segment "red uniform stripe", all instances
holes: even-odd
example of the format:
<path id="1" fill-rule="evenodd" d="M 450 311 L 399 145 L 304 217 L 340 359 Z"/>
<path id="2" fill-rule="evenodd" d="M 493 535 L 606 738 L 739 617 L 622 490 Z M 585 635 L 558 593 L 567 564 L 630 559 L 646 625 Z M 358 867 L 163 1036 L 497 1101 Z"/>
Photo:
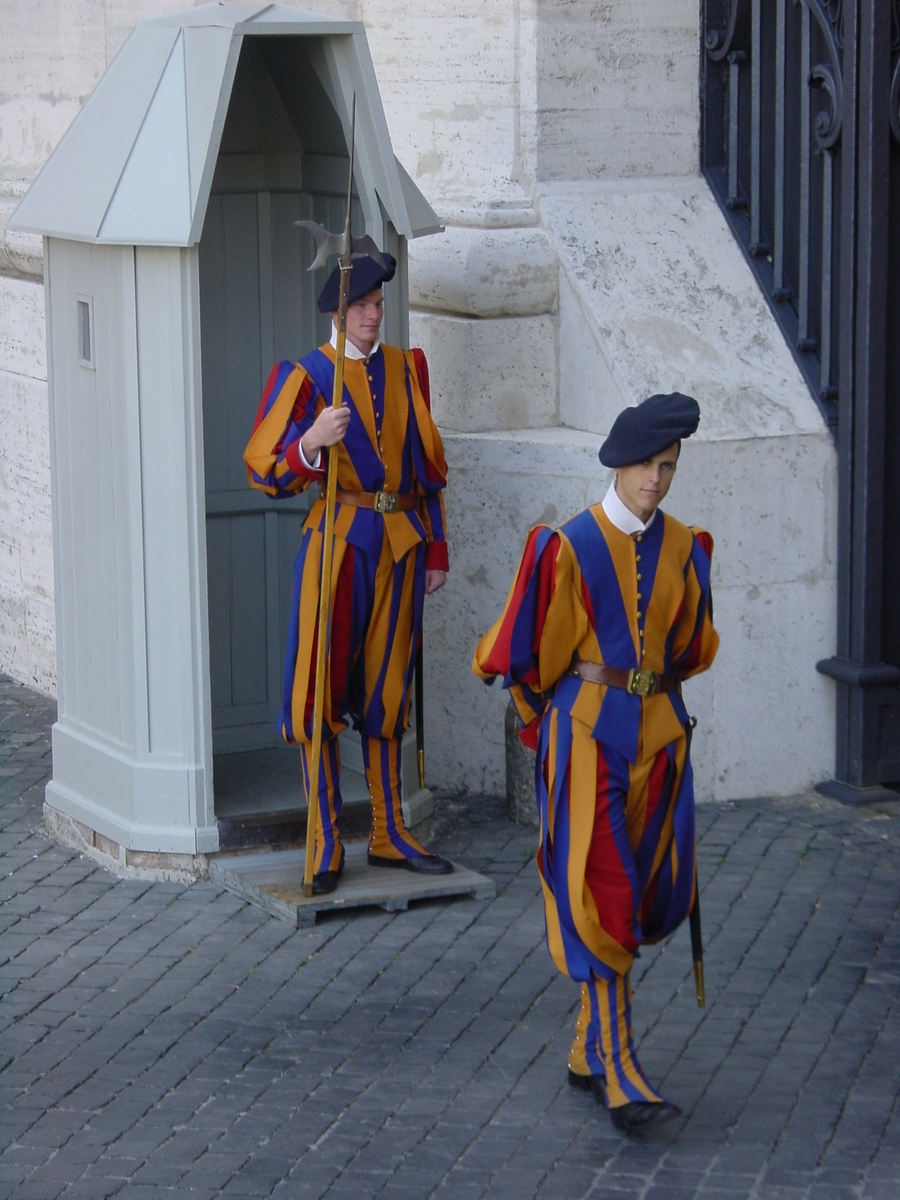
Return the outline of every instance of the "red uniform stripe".
<path id="1" fill-rule="evenodd" d="M 595 901 L 602 928 L 632 954 L 638 948 L 634 934 L 634 901 L 630 880 L 624 867 L 610 821 L 610 802 L 609 771 L 602 745 L 597 746 L 596 806 L 592 837 L 585 868 L 585 880 Z"/>
<path id="2" fill-rule="evenodd" d="M 519 572 L 502 621 L 488 656 L 482 667 L 485 674 L 494 674 L 505 677 L 509 670 L 511 641 L 515 625 L 523 599 L 529 585 L 535 566 L 537 540 L 543 528 L 537 527 L 529 533 Z M 557 557 L 554 549 L 553 558 Z"/>

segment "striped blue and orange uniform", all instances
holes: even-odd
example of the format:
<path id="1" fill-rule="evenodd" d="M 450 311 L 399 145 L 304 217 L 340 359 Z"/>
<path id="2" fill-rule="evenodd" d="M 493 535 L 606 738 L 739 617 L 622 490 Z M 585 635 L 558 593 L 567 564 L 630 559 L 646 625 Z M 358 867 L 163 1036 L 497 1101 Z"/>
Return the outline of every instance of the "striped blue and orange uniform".
<path id="1" fill-rule="evenodd" d="M 300 439 L 332 398 L 335 351 L 327 344 L 299 361 L 276 364 L 266 386 L 245 456 L 250 485 L 276 497 L 293 495 L 337 469 L 337 488 L 349 492 L 391 492 L 418 497 L 416 508 L 383 514 L 367 508 L 337 503 L 331 597 L 331 629 L 327 652 L 316 872 L 341 869 L 344 857 L 336 822 L 341 805 L 339 735 L 350 719 L 361 734 L 366 775 L 373 804 L 372 852 L 385 857 L 410 856 L 424 851 L 405 829 L 401 813 L 400 740 L 407 724 L 416 651 L 421 633 L 426 568 L 448 569 L 443 496 L 447 471 L 441 438 L 431 416 L 427 365 L 423 353 L 381 345 L 367 359 L 345 359 L 343 401 L 352 414 L 344 440 L 324 453 L 319 471 L 308 468 L 300 453 Z M 295 567 L 284 679 L 281 733 L 301 747 L 305 785 L 308 791 L 318 629 L 318 610 L 325 502 L 320 496 L 309 513 Z"/>
<path id="2" fill-rule="evenodd" d="M 670 934 L 690 912 L 695 887 L 695 836 L 693 781 L 688 750 L 688 716 L 679 691 L 643 697 L 579 678 L 570 671 L 574 656 L 604 666 L 678 674 L 684 680 L 711 665 L 719 642 L 712 624 L 710 582 L 712 539 L 705 531 L 690 529 L 660 511 L 644 533 L 632 538 L 614 526 L 599 503 L 554 531 L 543 525 L 532 530 L 502 616 L 477 646 L 472 670 L 488 682 L 499 676 L 510 691 L 525 725 L 522 738 L 536 749 L 536 792 L 541 828 L 537 861 L 542 881 L 549 949 L 559 969 L 582 983 L 582 1004 L 569 1066 L 578 1074 L 605 1074 L 610 1107 L 659 1098 L 639 1068 L 632 1042 L 630 968 L 641 944 Z"/>

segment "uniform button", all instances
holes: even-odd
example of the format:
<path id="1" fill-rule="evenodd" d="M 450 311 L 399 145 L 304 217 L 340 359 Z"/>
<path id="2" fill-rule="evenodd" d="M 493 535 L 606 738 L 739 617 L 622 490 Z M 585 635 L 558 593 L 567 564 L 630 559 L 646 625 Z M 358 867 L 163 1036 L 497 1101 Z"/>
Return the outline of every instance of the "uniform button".
<path id="1" fill-rule="evenodd" d="M 636 577 L 638 581 L 641 581 L 642 580 L 642 576 L 639 572 Z"/>
<path id="2" fill-rule="evenodd" d="M 369 381 L 373 381 L 373 377 L 370 375 L 368 375 L 368 377 Z"/>
<path id="3" fill-rule="evenodd" d="M 641 614 L 639 610 L 637 614 L 637 618 L 640 622 L 641 618 Z"/>
<path id="4" fill-rule="evenodd" d="M 642 535 L 640 534 L 636 536 L 636 540 L 639 544 L 642 540 Z"/>
<path id="5" fill-rule="evenodd" d="M 642 598 L 642 597 L 641 593 L 638 593 L 636 598 L 639 602 Z"/>
<path id="6" fill-rule="evenodd" d="M 636 562 L 640 562 L 641 560 L 641 556 L 640 554 L 636 554 Z"/>

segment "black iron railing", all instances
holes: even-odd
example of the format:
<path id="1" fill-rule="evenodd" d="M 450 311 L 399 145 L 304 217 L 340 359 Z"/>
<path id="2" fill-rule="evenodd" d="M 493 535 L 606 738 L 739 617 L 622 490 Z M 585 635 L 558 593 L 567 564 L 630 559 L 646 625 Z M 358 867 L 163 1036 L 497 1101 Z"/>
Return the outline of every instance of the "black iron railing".
<path id="1" fill-rule="evenodd" d="M 829 426 L 836 429 L 838 390 L 841 156 L 843 109 L 843 0 L 705 0 L 702 166 L 750 263 Z"/>
<path id="2" fill-rule="evenodd" d="M 825 793 L 854 804 L 895 796 L 885 784 L 900 789 L 900 455 L 900 0 L 703 0 L 701 165 L 838 443 L 837 653 L 816 666 L 836 683 L 835 779 L 818 785 Z"/>

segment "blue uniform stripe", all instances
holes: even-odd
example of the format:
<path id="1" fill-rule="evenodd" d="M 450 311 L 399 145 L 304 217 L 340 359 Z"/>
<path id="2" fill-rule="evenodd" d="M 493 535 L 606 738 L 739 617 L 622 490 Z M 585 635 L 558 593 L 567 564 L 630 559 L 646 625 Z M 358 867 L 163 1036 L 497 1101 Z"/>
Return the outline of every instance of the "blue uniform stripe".
<path id="1" fill-rule="evenodd" d="M 653 861 L 659 842 L 663 826 L 670 808 L 676 773 L 674 760 L 673 747 L 669 746 L 665 750 L 668 760 L 666 778 L 661 795 L 654 811 L 642 834 L 634 857 L 639 883 L 641 897 L 649 882 Z"/>
<path id="2" fill-rule="evenodd" d="M 590 510 L 586 510 L 562 526 L 561 531 L 571 543 L 589 593 L 593 610 L 595 632 L 603 661 L 609 666 L 629 668 L 638 666 L 628 615 L 608 544 L 596 520 Z"/>
<path id="3" fill-rule="evenodd" d="M 296 659 L 299 650 L 300 632 L 299 614 L 303 571 L 310 540 L 307 534 L 303 539 L 300 549 L 295 559 L 290 619 L 288 625 L 285 663 L 283 679 L 283 701 L 278 730 L 288 742 L 296 741 L 297 737 L 293 728 L 292 705 L 292 698 Z"/>

